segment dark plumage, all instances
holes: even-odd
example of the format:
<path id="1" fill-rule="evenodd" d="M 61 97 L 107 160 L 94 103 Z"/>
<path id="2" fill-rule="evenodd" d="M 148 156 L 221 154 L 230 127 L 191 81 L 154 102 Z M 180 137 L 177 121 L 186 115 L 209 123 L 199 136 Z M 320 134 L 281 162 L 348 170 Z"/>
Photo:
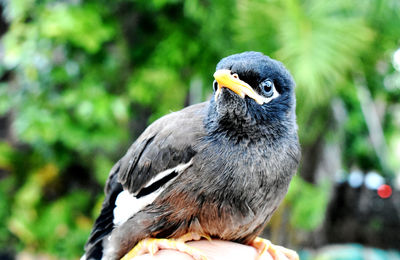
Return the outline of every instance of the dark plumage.
<path id="1" fill-rule="evenodd" d="M 246 52 L 224 58 L 218 64 L 215 76 L 218 82 L 214 82 L 214 96 L 210 101 L 194 105 L 162 117 L 147 128 L 112 169 L 105 190 L 106 196 L 101 213 L 95 224 L 85 248 L 87 259 L 120 259 L 141 240 L 149 237 L 164 238 L 179 237 L 189 232 L 207 235 L 217 238 L 248 244 L 252 242 L 261 231 L 286 194 L 289 183 L 296 170 L 300 156 L 295 115 L 294 80 L 281 63 L 256 52 Z M 243 93 L 227 88 L 222 81 L 223 76 L 234 78 L 248 84 L 243 87 Z M 129 207 L 138 207 L 116 224 L 112 222 L 122 209 L 127 211 Z M 116 200 L 123 188 L 130 202 L 123 206 Z"/>

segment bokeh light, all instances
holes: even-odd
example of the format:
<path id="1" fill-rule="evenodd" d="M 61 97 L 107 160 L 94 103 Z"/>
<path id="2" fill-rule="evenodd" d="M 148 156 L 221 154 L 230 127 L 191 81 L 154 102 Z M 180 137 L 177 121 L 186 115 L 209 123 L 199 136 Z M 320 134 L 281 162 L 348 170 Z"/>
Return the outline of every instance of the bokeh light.
<path id="1" fill-rule="evenodd" d="M 392 58 L 393 65 L 396 70 L 400 71 L 400 48 L 396 50 L 393 55 L 393 60 Z"/>
<path id="2" fill-rule="evenodd" d="M 390 197 L 392 194 L 392 190 L 391 186 L 387 185 L 388 184 L 384 184 L 382 185 L 378 188 L 377 192 L 379 196 L 380 197 L 385 199 Z"/>

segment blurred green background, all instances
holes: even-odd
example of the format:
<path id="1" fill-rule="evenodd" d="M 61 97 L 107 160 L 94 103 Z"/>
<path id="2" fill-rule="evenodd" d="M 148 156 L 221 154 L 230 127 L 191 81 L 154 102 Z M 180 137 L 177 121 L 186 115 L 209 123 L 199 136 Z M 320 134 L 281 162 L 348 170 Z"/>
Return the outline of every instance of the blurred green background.
<path id="1" fill-rule="evenodd" d="M 301 167 L 291 186 L 288 196 L 265 232 L 273 241 L 304 251 L 303 259 L 364 259 L 339 256 L 339 249 L 323 255 L 305 249 L 322 247 L 334 243 L 357 243 L 372 247 L 400 249 L 399 236 L 384 240 L 387 230 L 400 234 L 399 184 L 400 166 L 400 66 L 400 45 L 400 0 L 339 0 L 331 1 L 309 0 L 116 0 L 112 1 L 100 0 L 2 0 L 1 4 L 0 41 L 0 259 L 10 259 L 40 255 L 47 259 L 77 259 L 83 252 L 83 247 L 103 199 L 103 186 L 112 166 L 147 125 L 164 114 L 208 99 L 212 91 L 213 73 L 216 63 L 227 55 L 248 50 L 260 51 L 283 62 L 292 73 L 297 83 L 297 113 L 303 156 Z M 393 196 L 385 200 L 377 197 L 376 192 L 359 185 L 353 191 L 347 184 L 351 172 L 367 173 L 372 171 L 393 187 Z M 344 218 L 355 225 L 362 222 L 362 230 L 372 230 L 354 237 L 349 234 L 342 238 L 334 231 Z M 365 222 L 356 220 L 360 213 L 365 212 Z M 393 216 L 393 222 L 382 219 L 382 215 Z M 352 216 L 345 215 L 353 209 L 361 209 Z M 350 205 L 343 212 L 338 214 L 341 205 Z"/>

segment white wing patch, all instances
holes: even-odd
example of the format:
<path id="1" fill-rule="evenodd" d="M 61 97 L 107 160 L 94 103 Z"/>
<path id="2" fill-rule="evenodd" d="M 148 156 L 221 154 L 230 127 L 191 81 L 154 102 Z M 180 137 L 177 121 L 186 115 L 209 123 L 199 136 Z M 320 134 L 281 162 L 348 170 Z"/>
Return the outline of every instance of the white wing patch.
<path id="1" fill-rule="evenodd" d="M 118 226 L 126 222 L 129 218 L 142 209 L 147 205 L 153 202 L 155 199 L 164 189 L 158 189 L 157 191 L 142 197 L 138 199 L 132 194 L 125 190 L 120 193 L 117 198 L 115 203 L 116 205 L 113 212 L 114 216 L 113 223 Z"/>
<path id="2" fill-rule="evenodd" d="M 148 182 L 144 188 L 148 187 L 160 180 L 166 177 L 170 174 L 174 172 L 179 173 L 174 178 L 168 181 L 165 185 L 161 186 L 156 190 L 149 194 L 142 196 L 138 198 L 134 195 L 126 190 L 122 191 L 116 198 L 115 207 L 113 211 L 114 218 L 113 221 L 114 225 L 119 226 L 125 222 L 136 213 L 143 209 L 146 206 L 152 203 L 173 180 L 181 173 L 193 164 L 193 158 L 188 163 L 179 165 L 173 168 L 164 171 L 159 173 L 155 176 Z"/>

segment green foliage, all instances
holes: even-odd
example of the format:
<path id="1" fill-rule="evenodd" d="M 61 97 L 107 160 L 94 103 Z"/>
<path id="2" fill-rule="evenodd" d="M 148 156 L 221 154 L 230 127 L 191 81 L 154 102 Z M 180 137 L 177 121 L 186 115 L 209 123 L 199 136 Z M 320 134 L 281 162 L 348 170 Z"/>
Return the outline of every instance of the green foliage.
<path id="1" fill-rule="evenodd" d="M 101 11 L 102 11 L 99 5 L 91 5 L 71 6 L 60 4 L 55 4 L 54 6 L 50 6 L 41 11 L 40 15 L 38 18 L 39 29 L 42 36 L 60 42 L 69 42 L 80 47 L 84 48 L 87 52 L 92 53 L 97 52 L 105 41 L 109 40 L 113 36 L 115 27 L 102 23 Z"/>
<path id="2" fill-rule="evenodd" d="M 153 112 L 153 115 L 152 119 L 156 119 L 170 111 L 176 111 L 183 107 L 183 103 L 185 96 L 185 86 L 173 71 L 173 70 L 166 68 L 161 69 L 155 68 L 145 68 L 133 74 L 128 86 L 129 90 L 128 94 L 132 101 L 145 105 L 151 108 Z M 164 86 L 174 86 L 173 90 Z M 157 99 L 157 103 L 153 101 Z"/>
<path id="3" fill-rule="evenodd" d="M 295 176 L 292 181 L 287 195 L 286 200 L 291 207 L 291 216 L 290 221 L 293 226 L 297 228 L 310 231 L 314 230 L 320 226 L 324 219 L 329 197 L 331 184 L 327 180 L 318 186 L 315 186 L 302 180 L 300 176 Z"/>
<path id="4" fill-rule="evenodd" d="M 15 178 L 10 177 L 5 179 L 0 179 L 0 223 L 6 223 L 11 213 L 11 208 L 12 198 L 8 195 L 12 193 L 12 188 L 15 184 Z M 11 147 L 4 143 L 0 142 L 0 170 L 7 171 L 13 171 L 13 166 L 11 160 L 14 153 L 14 151 Z M 0 250 L 4 250 L 6 249 L 12 235 L 8 229 L 6 225 L 0 225 Z"/>
<path id="5" fill-rule="evenodd" d="M 385 105 L 382 121 L 389 150 L 391 168 L 398 167 L 399 120 L 395 113 L 400 95 L 399 87 L 388 84 L 399 75 L 390 63 L 391 55 L 398 46 L 400 31 L 400 13 L 397 0 L 358 1 L 276 0 L 183 1 L 177 0 L 132 1 L 128 0 L 109 1 L 99 0 L 82 1 L 9 0 L 3 2 L 4 12 L 9 28 L 1 40 L 4 56 L 0 61 L 0 115 L 9 118 L 12 135 L 6 137 L 8 143 L 0 143 L 0 207 L 5 210 L 0 211 L 0 248 L 26 249 L 37 252 L 49 252 L 59 258 L 75 258 L 82 254 L 82 247 L 103 199 L 102 188 L 112 165 L 147 124 L 164 114 L 180 109 L 186 104 L 190 85 L 196 80 L 202 87 L 202 101 L 211 93 L 212 75 L 217 61 L 226 55 L 247 50 L 261 51 L 282 61 L 292 73 L 297 83 L 299 133 L 303 147 L 310 147 L 322 137 L 337 135 L 331 129 L 332 121 L 331 98 L 342 99 L 347 115 L 343 122 L 344 139 L 343 166 L 349 168 L 355 165 L 365 169 L 382 169 L 375 151 L 369 143 L 369 131 L 357 97 L 356 78 L 362 77 L 374 100 L 381 100 Z M 313 185 L 295 177 L 289 192 L 288 200 L 291 210 L 291 224 L 298 229 L 312 230 L 320 225 L 329 196 L 327 183 Z"/>

